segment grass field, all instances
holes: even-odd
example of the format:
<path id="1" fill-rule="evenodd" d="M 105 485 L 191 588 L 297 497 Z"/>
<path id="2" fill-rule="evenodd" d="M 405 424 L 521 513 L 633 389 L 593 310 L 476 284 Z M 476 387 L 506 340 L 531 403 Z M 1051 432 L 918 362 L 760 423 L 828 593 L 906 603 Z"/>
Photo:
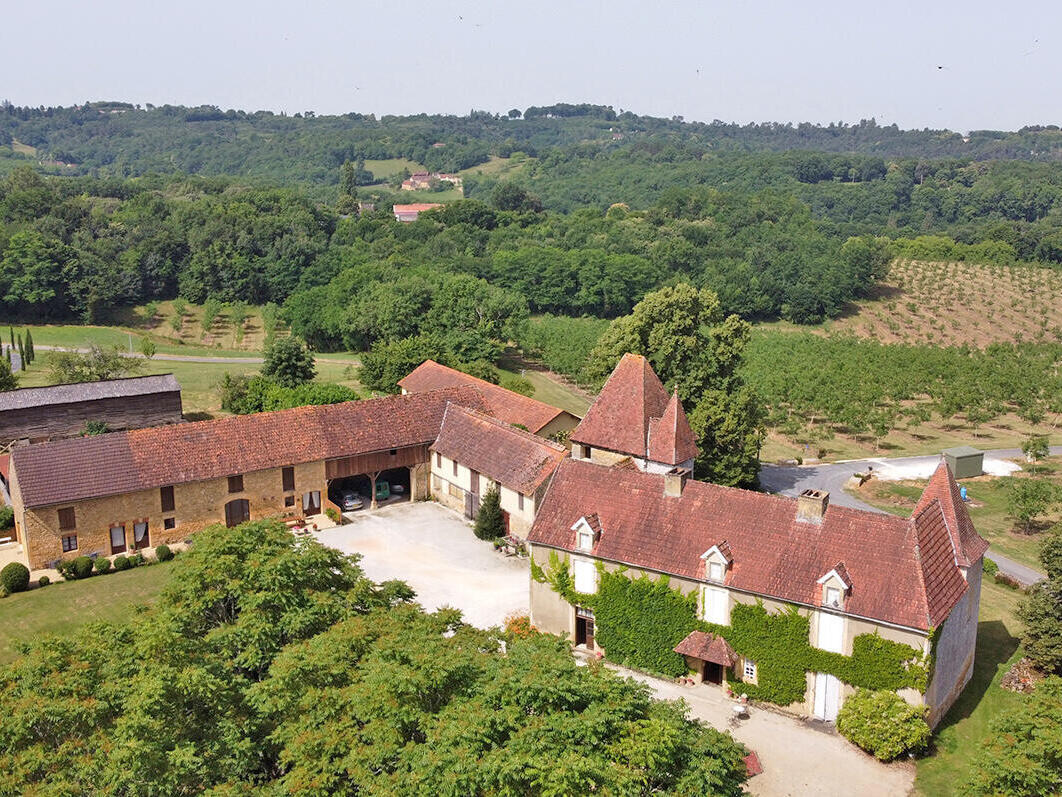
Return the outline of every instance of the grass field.
<path id="1" fill-rule="evenodd" d="M 1044 530 L 1062 520 L 1062 506 L 1057 505 L 1046 515 L 1038 520 L 1037 531 L 1028 534 L 1016 527 L 1014 519 L 1009 516 L 1007 504 L 1010 492 L 1010 479 L 986 477 L 963 480 L 968 489 L 971 502 L 969 510 L 978 532 L 990 542 L 993 549 L 1010 558 L 1036 569 L 1040 568 L 1038 554 Z M 906 516 L 911 513 L 927 482 L 917 480 L 893 482 L 871 480 L 853 493 L 866 502 L 896 514 Z M 1034 477 L 1049 479 L 1062 490 L 1062 458 L 1055 457 L 1039 464 L 1043 471 Z M 1033 477 L 1029 472 L 1018 472 L 1013 479 L 1024 479 Z"/>
<path id="2" fill-rule="evenodd" d="M 916 789 L 921 794 L 931 797 L 961 793 L 961 786 L 968 774 L 980 741 L 989 734 L 989 721 L 1001 711 L 1020 703 L 1022 696 L 999 688 L 1000 680 L 1012 664 L 1020 658 L 1019 645 L 1020 625 L 1015 613 L 1021 594 L 986 579 L 982 588 L 977 642 L 972 679 L 937 729 L 931 753 L 917 761 Z"/>
<path id="3" fill-rule="evenodd" d="M 515 159 L 492 156 L 486 163 L 467 168 L 458 172 L 462 177 L 469 176 L 489 176 L 494 177 L 513 176 L 519 173 L 526 165 L 534 159 L 530 158 Z"/>
<path id="4" fill-rule="evenodd" d="M 1062 271 L 1034 266 L 993 266 L 954 262 L 942 263 L 900 260 L 892 264 L 888 278 L 876 291 L 878 297 L 854 305 L 851 314 L 820 326 L 822 331 L 850 333 L 888 343 L 986 346 L 995 342 L 1037 342 L 1062 340 Z"/>
<path id="5" fill-rule="evenodd" d="M 377 181 L 383 182 L 406 169 L 411 173 L 428 170 L 423 165 L 404 158 L 394 158 L 382 160 L 365 160 L 364 168 L 372 173 Z"/>
<path id="6" fill-rule="evenodd" d="M 171 563 L 161 563 L 79 581 L 55 583 L 43 589 L 34 589 L 0 600 L 0 664 L 7 664 L 17 656 L 15 645 L 42 635 L 67 635 L 86 624 L 97 621 L 121 622 L 132 617 L 137 605 L 153 603 L 167 580 Z"/>

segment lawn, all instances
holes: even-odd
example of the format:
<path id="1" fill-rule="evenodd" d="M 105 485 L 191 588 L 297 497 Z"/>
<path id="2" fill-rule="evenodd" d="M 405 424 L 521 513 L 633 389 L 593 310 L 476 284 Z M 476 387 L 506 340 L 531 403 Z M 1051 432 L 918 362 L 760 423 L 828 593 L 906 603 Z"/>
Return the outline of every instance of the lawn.
<path id="1" fill-rule="evenodd" d="M 977 644 L 972 679 L 937 729 L 931 754 L 917 761 L 916 789 L 922 794 L 932 797 L 959 793 L 961 784 L 968 774 L 980 741 L 988 735 L 989 721 L 1001 711 L 1019 703 L 1022 696 L 999 688 L 1001 677 L 1021 655 L 1018 650 L 1020 628 L 1015 612 L 1021 593 L 998 585 L 986 579 L 982 587 Z"/>
<path id="2" fill-rule="evenodd" d="M 0 664 L 7 664 L 17 656 L 15 645 L 41 635 L 67 635 L 88 623 L 98 621 L 122 622 L 132 617 L 137 605 L 153 603 L 167 580 L 171 563 L 161 563 L 79 581 L 55 583 L 43 589 L 34 589 L 0 600 Z"/>
<path id="3" fill-rule="evenodd" d="M 378 182 L 386 181 L 391 177 L 407 169 L 411 173 L 428 170 L 423 165 L 407 159 L 399 158 L 380 160 L 368 159 L 364 161 L 364 168 L 372 173 Z"/>
<path id="4" fill-rule="evenodd" d="M 971 500 L 968 506 L 971 517 L 979 533 L 992 544 L 992 549 L 1014 560 L 1036 569 L 1040 568 L 1038 553 L 1044 530 L 1062 520 L 1062 506 L 1057 504 L 1048 514 L 1039 520 L 1037 531 L 1026 533 L 1016 527 L 1014 519 L 1008 515 L 1008 500 L 1010 492 L 1010 478 L 983 477 L 963 480 Z M 866 502 L 895 514 L 906 516 L 911 513 L 927 482 L 918 480 L 891 482 L 872 480 L 861 488 L 850 491 Z M 1055 457 L 1038 464 L 1041 471 L 1036 477 L 1049 479 L 1062 489 L 1062 458 Z M 1028 472 L 1018 472 L 1013 479 L 1025 479 L 1032 477 Z"/>

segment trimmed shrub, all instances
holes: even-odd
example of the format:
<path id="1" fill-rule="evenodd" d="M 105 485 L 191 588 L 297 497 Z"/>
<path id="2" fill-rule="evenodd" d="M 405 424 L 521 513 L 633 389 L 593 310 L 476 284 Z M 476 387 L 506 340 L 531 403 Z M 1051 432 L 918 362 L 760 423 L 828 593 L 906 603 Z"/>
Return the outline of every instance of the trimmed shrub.
<path id="1" fill-rule="evenodd" d="M 129 558 L 124 555 L 117 555 L 113 561 L 113 566 L 116 571 L 123 571 L 129 569 L 132 565 L 129 560 Z"/>
<path id="2" fill-rule="evenodd" d="M 86 578 L 92 575 L 93 567 L 93 560 L 86 556 L 80 556 L 72 560 L 60 562 L 57 568 L 61 575 L 67 580 L 74 580 Z"/>
<path id="3" fill-rule="evenodd" d="M 0 571 L 0 585 L 6 588 L 9 593 L 14 593 L 24 591 L 29 587 L 30 573 L 26 566 L 17 562 L 11 562 Z"/>
<path id="4" fill-rule="evenodd" d="M 143 565 L 145 562 L 145 558 L 141 552 L 138 552 L 132 556 L 128 560 L 131 567 L 137 567 Z"/>
<path id="5" fill-rule="evenodd" d="M 997 574 L 999 569 L 997 563 L 987 558 L 983 558 L 983 574 L 993 577 Z"/>
<path id="6" fill-rule="evenodd" d="M 48 586 L 51 582 L 50 578 L 46 575 L 44 575 L 39 578 L 38 584 L 40 587 L 44 587 Z"/>
<path id="7" fill-rule="evenodd" d="M 923 750 L 930 738 L 932 732 L 925 720 L 925 708 L 910 705 L 894 692 L 859 689 L 846 700 L 838 715 L 836 725 L 838 732 L 856 745 L 883 761 L 889 761 L 909 751 Z"/>
<path id="8" fill-rule="evenodd" d="M 96 560 L 94 564 L 94 568 L 98 574 L 107 574 L 111 569 L 112 565 L 111 560 L 101 557 Z"/>
<path id="9" fill-rule="evenodd" d="M 167 545 L 163 544 L 156 547 L 155 554 L 158 562 L 164 562 L 172 560 L 175 557 L 173 552 Z"/>

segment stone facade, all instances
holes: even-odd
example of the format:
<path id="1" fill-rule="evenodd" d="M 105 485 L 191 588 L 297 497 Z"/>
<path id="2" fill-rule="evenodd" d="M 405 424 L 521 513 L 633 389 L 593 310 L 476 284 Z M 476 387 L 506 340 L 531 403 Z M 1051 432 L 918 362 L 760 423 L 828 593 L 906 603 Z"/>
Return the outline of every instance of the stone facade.
<path id="1" fill-rule="evenodd" d="M 112 556 L 111 533 L 112 527 L 124 527 L 126 553 L 134 550 L 134 523 L 147 521 L 149 546 L 185 540 L 193 533 L 211 525 L 225 522 L 225 504 L 236 499 L 247 499 L 251 520 L 267 517 L 302 514 L 304 495 L 316 491 L 322 506 L 327 492 L 323 462 L 294 465 L 294 491 L 283 491 L 282 467 L 243 474 L 243 490 L 230 493 L 227 478 L 173 485 L 174 507 L 173 512 L 163 512 L 160 489 L 145 490 L 57 505 L 23 510 L 16 518 L 17 530 L 30 569 L 44 569 L 56 561 L 94 553 L 104 556 Z M 73 508 L 75 523 L 72 529 L 60 529 L 59 510 Z M 77 548 L 63 552 L 63 538 L 76 534 Z M 16 473 L 12 485 L 13 493 L 18 491 Z M 173 520 L 173 528 L 165 528 L 167 518 Z M 291 506 L 285 505 L 285 498 L 291 499 Z"/>
<path id="2" fill-rule="evenodd" d="M 980 575 L 972 579 L 968 594 L 944 624 L 937 646 L 937 658 L 932 680 L 925 696 L 912 689 L 900 690 L 899 694 L 911 705 L 928 705 L 930 725 L 937 723 L 968 681 L 972 671 L 971 620 L 974 635 L 976 631 L 976 608 L 979 602 Z M 575 641 L 576 608 L 559 596 L 549 585 L 532 580 L 530 584 L 530 622 L 539 630 L 560 635 Z M 854 638 L 863 634 L 877 634 L 885 639 L 911 646 L 927 655 L 931 652 L 930 638 L 923 632 L 872 621 L 838 612 L 829 612 L 843 617 L 840 653 L 852 655 Z M 789 610 L 791 604 L 713 584 L 727 592 L 726 618 L 734 605 L 761 603 L 771 614 Z M 697 594 L 699 616 L 704 618 L 705 609 L 704 590 L 709 584 L 670 575 L 670 586 L 686 595 Z M 532 544 L 531 555 L 540 566 L 547 567 L 552 552 L 565 562 L 581 558 L 597 562 L 592 556 L 570 553 Z M 816 674 L 809 671 L 804 701 L 786 707 L 793 713 L 814 716 Z M 798 613 L 810 619 L 809 643 L 816 647 L 819 636 L 820 617 L 825 611 L 819 607 L 797 606 Z M 743 659 L 724 678 L 732 684 L 745 680 Z M 628 566 L 624 574 L 633 579 L 645 575 L 656 580 L 661 574 Z M 856 690 L 842 681 L 840 688 L 840 703 Z M 603 562 L 607 571 L 613 572 L 620 566 L 611 562 Z M 971 651 L 969 656 L 962 655 L 965 650 Z M 696 665 L 691 661 L 691 669 L 696 671 Z"/>

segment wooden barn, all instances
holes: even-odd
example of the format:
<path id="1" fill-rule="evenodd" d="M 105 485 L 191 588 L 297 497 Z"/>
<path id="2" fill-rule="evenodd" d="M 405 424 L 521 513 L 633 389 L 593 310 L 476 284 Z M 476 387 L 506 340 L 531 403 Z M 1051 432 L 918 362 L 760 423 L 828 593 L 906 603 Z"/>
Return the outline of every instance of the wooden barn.
<path id="1" fill-rule="evenodd" d="M 83 434 L 87 422 L 103 422 L 111 432 L 182 422 L 182 406 L 180 386 L 172 373 L 89 382 L 17 389 L 0 393 L 0 447 L 22 442 L 34 443 L 73 437 Z"/>

